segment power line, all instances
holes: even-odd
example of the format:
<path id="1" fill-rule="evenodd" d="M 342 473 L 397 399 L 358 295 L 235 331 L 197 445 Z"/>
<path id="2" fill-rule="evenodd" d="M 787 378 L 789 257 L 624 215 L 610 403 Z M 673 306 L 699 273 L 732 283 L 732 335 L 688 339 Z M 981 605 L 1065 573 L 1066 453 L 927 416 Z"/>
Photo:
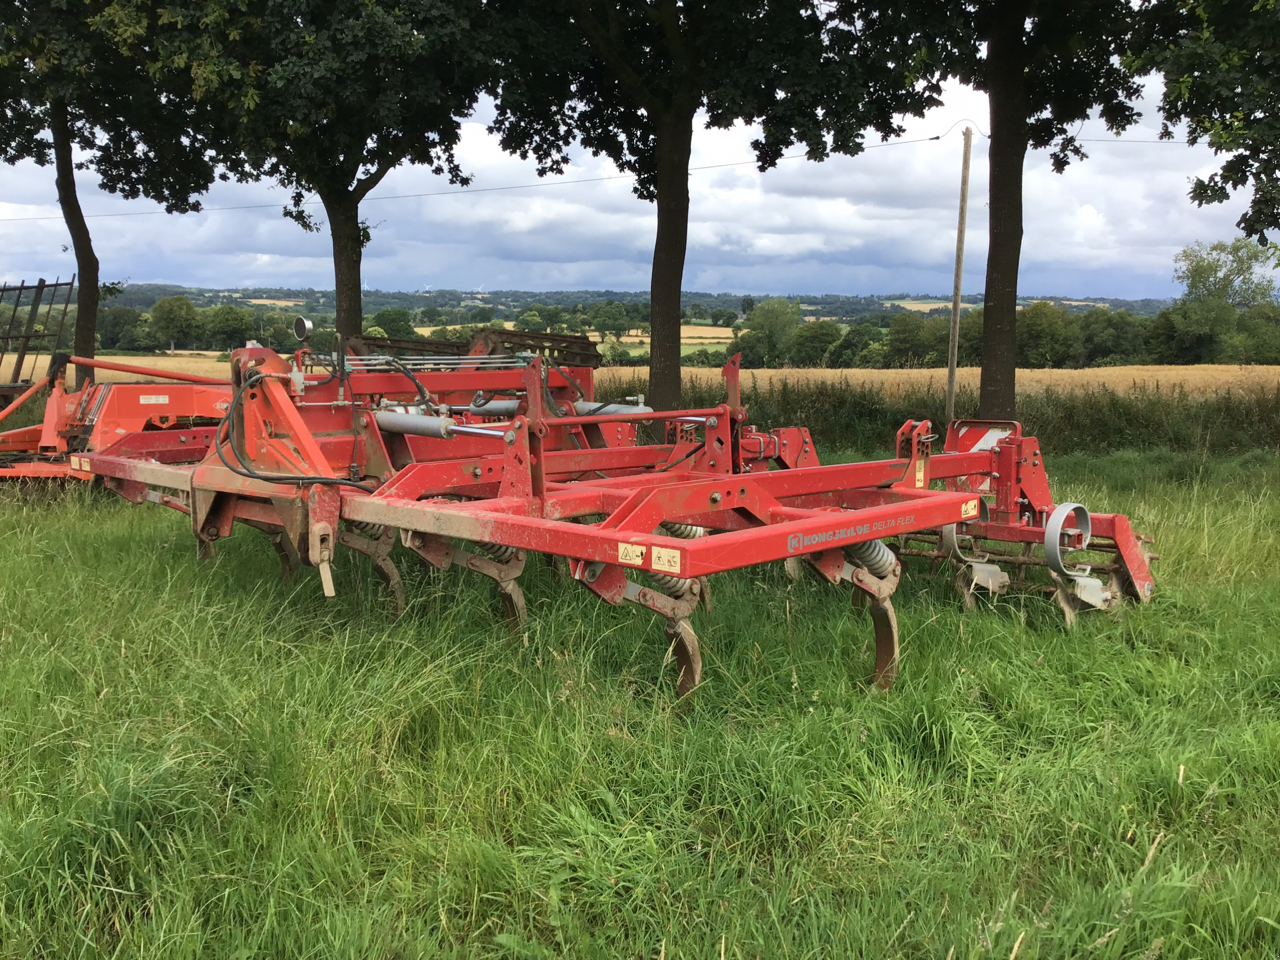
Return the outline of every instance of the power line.
<path id="1" fill-rule="evenodd" d="M 372 195 L 364 198 L 364 202 L 370 202 L 498 192 L 636 179 L 636 174 L 620 174 L 607 176 L 567 180 L 543 180 L 529 183 L 487 187 L 479 187 L 395 195 Z M 867 145 L 862 149 L 869 150 L 941 140 L 947 136 L 961 123 L 977 124 L 970 120 L 957 120 L 944 134 L 907 140 L 899 140 Z M 275 208 L 282 205 L 278 203 L 205 207 L 198 211 L 187 211 L 194 214 Z M 167 213 L 161 210 L 137 211 L 85 214 L 84 219 L 113 218 L 151 216 Z M 1080 138 L 1077 142 L 1118 143 L 1178 143 L 1173 140 L 1126 140 L 1118 138 Z M 757 164 L 756 159 L 690 167 L 689 172 L 694 172 Z M 0 222 L 27 222 L 63 220 L 61 215 L 27 217 L 0 218 Z M 778 161 L 806 158 L 806 153 L 781 156 Z M 304 206 L 318 204 L 320 200 L 313 198 L 302 202 Z M 978 131 L 985 139 L 990 137 L 978 127 Z"/>

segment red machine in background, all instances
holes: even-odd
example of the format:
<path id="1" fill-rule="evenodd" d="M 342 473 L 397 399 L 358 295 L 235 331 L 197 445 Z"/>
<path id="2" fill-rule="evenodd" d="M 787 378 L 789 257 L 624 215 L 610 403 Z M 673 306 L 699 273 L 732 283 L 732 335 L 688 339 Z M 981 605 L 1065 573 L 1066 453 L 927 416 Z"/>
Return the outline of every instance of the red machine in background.
<path id="1" fill-rule="evenodd" d="M 240 523 L 267 532 L 289 575 L 301 564 L 317 568 L 328 596 L 334 591 L 331 568 L 340 546 L 368 555 L 401 610 L 405 593 L 391 555 L 397 542 L 438 569 L 460 564 L 495 581 L 510 620 L 524 620 L 524 601 L 517 580 L 530 551 L 566 557 L 573 578 L 608 604 L 636 603 L 662 615 L 685 694 L 701 679 L 701 651 L 688 617 L 699 603 L 709 605 L 708 575 L 776 560 L 804 561 L 832 584 L 850 583 L 855 601 L 870 612 L 876 640 L 875 682 L 888 687 L 898 666 L 898 630 L 891 598 L 903 572 L 899 553 L 951 559 L 961 567 L 963 595 L 1009 587 L 1000 565 L 1047 565 L 1064 610 L 1114 606 L 1124 594 L 1146 602 L 1152 586 L 1145 550 L 1124 517 L 1092 514 L 1075 504 L 1053 504 L 1036 442 L 1013 424 L 954 423 L 943 451 L 935 453 L 930 423 L 910 421 L 899 431 L 897 456 L 891 460 L 822 466 L 806 429 L 759 431 L 745 423 L 736 356 L 725 367 L 726 401 L 707 409 L 652 411 L 638 398 L 600 405 L 594 398 L 595 345 L 581 338 L 542 338 L 524 346 L 479 340 L 468 354 L 323 356 L 301 348 L 291 361 L 261 347 L 234 351 L 229 409 L 216 428 L 137 431 L 82 458 L 82 464 L 134 503 L 149 499 L 188 514 L 202 556 Z M 1070 555 L 1086 548 L 1111 552 L 1105 584 Z M 1020 552 L 969 556 L 963 550 L 992 540 L 1015 544 Z"/>
<path id="2" fill-rule="evenodd" d="M 0 432 L 0 480 L 73 478 L 89 481 L 93 476 L 80 455 L 109 446 L 128 434 L 216 424 L 227 414 L 231 393 L 229 381 L 61 354 L 53 357 L 47 374 L 33 383 L 0 413 L 1 423 L 49 387 L 42 423 Z M 68 364 L 158 378 L 163 382 L 89 382 L 79 391 L 67 391 L 65 377 Z"/>

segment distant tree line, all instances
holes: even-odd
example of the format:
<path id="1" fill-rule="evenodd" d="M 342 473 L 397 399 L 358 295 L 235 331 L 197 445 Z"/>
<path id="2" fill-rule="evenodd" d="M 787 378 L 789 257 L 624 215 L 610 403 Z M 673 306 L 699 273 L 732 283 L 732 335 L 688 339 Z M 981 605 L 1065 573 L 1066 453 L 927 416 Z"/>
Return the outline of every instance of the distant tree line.
<path id="1" fill-rule="evenodd" d="M 1280 305 L 1276 301 L 1275 250 L 1240 238 L 1230 243 L 1196 244 L 1177 254 L 1174 277 L 1185 285 L 1184 295 L 1154 316 L 1096 306 L 1082 310 L 1049 302 L 1036 302 L 1017 311 L 1016 362 L 1020 368 L 1074 368 L 1145 364 L 1280 364 Z M 684 356 L 686 366 L 720 366 L 731 351 L 741 351 L 744 368 L 800 367 L 871 368 L 941 367 L 946 364 L 950 325 L 948 310 L 896 313 L 886 328 L 872 321 L 843 325 L 825 319 L 801 323 L 799 303 L 780 299 L 766 300 L 745 317 L 743 333 L 725 350 L 700 349 Z M 978 307 L 961 315 L 957 362 L 964 367 L 982 364 L 984 311 Z"/>
<path id="2" fill-rule="evenodd" d="M 1074 368 L 1142 364 L 1280 364 L 1280 307 L 1276 298 L 1276 250 L 1242 239 L 1187 247 L 1175 257 L 1175 278 L 1184 285 L 1184 294 L 1153 316 L 1125 309 L 1038 302 L 1022 307 L 1017 314 L 1016 364 L 1023 368 Z M 742 297 L 737 303 L 743 313 L 723 306 L 709 310 L 696 300 L 683 312 L 687 321 L 728 326 L 735 340 L 723 349 L 701 348 L 683 354 L 682 365 L 720 367 L 731 353 L 741 353 L 744 367 L 908 368 L 945 366 L 949 333 L 949 310 L 862 313 L 838 322 L 825 318 L 804 322 L 802 311 L 813 306 L 798 299 Z M 608 299 L 570 305 L 536 302 L 519 311 L 494 306 L 386 307 L 363 319 L 364 334 L 397 338 L 469 341 L 477 330 L 509 322 L 518 331 L 596 335 L 608 364 L 646 365 L 649 351 L 632 353 L 623 338 L 649 336 L 652 330 L 649 302 Z M 146 311 L 118 304 L 100 312 L 97 347 L 109 351 L 146 352 L 173 349 L 232 349 L 251 339 L 278 350 L 292 350 L 294 311 L 220 304 L 199 309 L 184 295 L 161 297 Z M 981 366 L 985 311 L 979 306 L 961 315 L 957 362 L 963 366 Z M 333 314 L 313 313 L 313 347 L 331 350 L 336 343 Z"/>

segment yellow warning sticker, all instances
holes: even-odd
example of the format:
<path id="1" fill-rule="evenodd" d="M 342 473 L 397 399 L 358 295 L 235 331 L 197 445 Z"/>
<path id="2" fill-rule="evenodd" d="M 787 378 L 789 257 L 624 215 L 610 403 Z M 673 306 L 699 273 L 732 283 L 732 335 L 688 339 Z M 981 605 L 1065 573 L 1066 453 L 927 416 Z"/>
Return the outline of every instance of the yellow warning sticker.
<path id="1" fill-rule="evenodd" d="M 915 474 L 915 487 L 925 487 L 925 461 L 922 459 L 916 461 Z"/>
<path id="2" fill-rule="evenodd" d="M 618 544 L 618 563 L 634 566 L 639 566 L 643 564 L 647 550 L 646 546 L 623 543 Z"/>
<path id="3" fill-rule="evenodd" d="M 970 519 L 979 516 L 979 504 L 977 498 L 963 504 L 961 513 L 962 519 Z"/>
<path id="4" fill-rule="evenodd" d="M 675 574 L 679 574 L 681 570 L 681 559 L 679 550 L 659 547 L 654 547 L 652 553 L 652 570 Z"/>

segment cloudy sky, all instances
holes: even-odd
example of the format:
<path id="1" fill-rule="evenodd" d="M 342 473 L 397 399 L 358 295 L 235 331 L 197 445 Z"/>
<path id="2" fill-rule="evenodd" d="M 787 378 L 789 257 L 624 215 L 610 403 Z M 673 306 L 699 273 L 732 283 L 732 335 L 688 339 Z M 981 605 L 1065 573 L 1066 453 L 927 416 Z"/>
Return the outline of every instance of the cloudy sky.
<path id="1" fill-rule="evenodd" d="M 818 164 L 791 158 L 763 175 L 750 164 L 752 129 L 700 130 L 694 136 L 693 168 L 690 179 L 692 203 L 685 290 L 750 293 L 928 294 L 951 290 L 963 121 L 975 124 L 964 292 L 982 290 L 987 240 L 987 108 L 985 97 L 958 86 L 947 90 L 945 106 L 908 124 L 903 140 Z M 389 290 L 458 289 L 646 289 L 655 223 L 652 205 L 635 198 L 625 177 L 585 184 L 537 179 L 532 163 L 504 154 L 485 129 L 485 110 L 466 125 L 459 157 L 477 189 L 460 191 L 420 168 L 393 170 L 361 209 L 375 229 L 362 272 L 367 286 Z M 1217 166 L 1207 148 L 1155 142 L 1158 124 L 1154 86 L 1141 108 L 1145 119 L 1116 142 L 1099 121 L 1083 126 L 1089 159 L 1056 176 L 1044 150 L 1028 154 L 1025 182 L 1025 233 L 1020 284 L 1024 293 L 1132 298 L 1177 295 L 1171 272 L 1174 252 L 1195 240 L 1230 239 L 1244 200 L 1199 210 L 1187 198 L 1189 179 Z M 286 192 L 267 184 L 218 184 L 205 199 L 208 212 L 171 217 L 146 200 L 125 201 L 101 191 L 88 171 L 78 179 L 82 204 L 90 220 L 104 279 L 222 287 L 271 286 L 333 288 L 328 235 L 308 235 L 278 213 Z M 23 164 L 0 171 L 0 280 L 68 277 L 76 268 L 56 202 L 52 169 Z M 562 181 L 579 181 L 618 175 L 610 163 L 580 151 Z"/>

